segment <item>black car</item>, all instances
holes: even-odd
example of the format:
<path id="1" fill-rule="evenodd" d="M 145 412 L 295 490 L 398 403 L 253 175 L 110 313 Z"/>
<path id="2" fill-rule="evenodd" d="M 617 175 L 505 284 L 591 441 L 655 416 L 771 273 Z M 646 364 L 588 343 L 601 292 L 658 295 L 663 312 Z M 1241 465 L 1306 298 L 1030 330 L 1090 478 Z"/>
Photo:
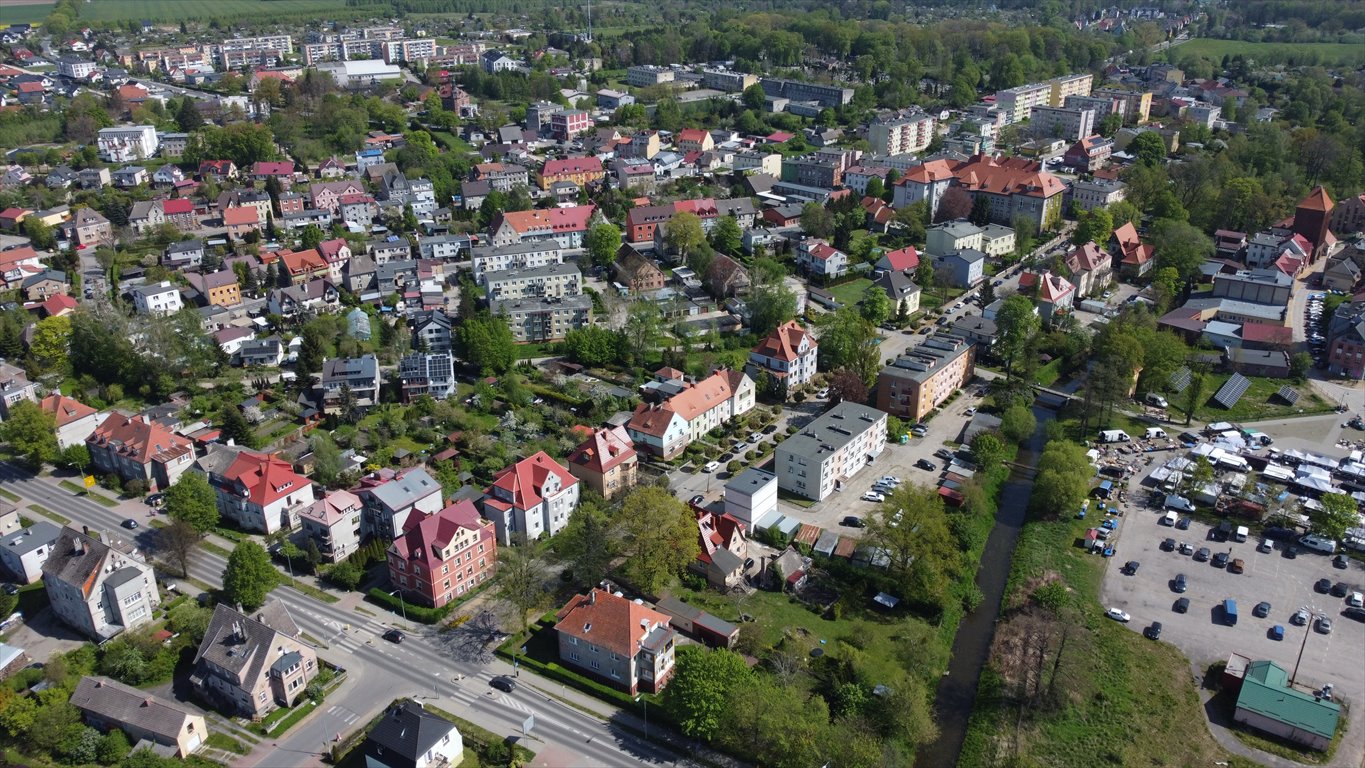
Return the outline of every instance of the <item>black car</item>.
<path id="1" fill-rule="evenodd" d="M 690 499 L 689 503 L 693 505 L 701 505 L 704 501 L 704 496 L 699 494 L 694 496 Z"/>
<path id="2" fill-rule="evenodd" d="M 860 528 L 865 527 L 865 523 L 860 517 L 854 516 L 845 516 L 841 522 L 841 524 L 847 527 Z"/>
<path id="3" fill-rule="evenodd" d="M 1176 543 L 1174 539 L 1168 537 L 1161 542 L 1160 549 L 1163 551 L 1174 551 L 1176 547 Z"/>
<path id="4" fill-rule="evenodd" d="M 938 458 L 948 461 L 952 459 L 954 455 L 953 452 L 946 448 L 936 450 L 933 455 Z"/>
<path id="5" fill-rule="evenodd" d="M 1191 522 L 1189 517 L 1183 517 L 1178 519 L 1175 527 L 1179 530 L 1188 530 Z"/>
<path id="6" fill-rule="evenodd" d="M 1190 432 L 1184 432 L 1179 435 L 1179 439 L 1183 442 L 1188 443 L 1196 443 L 1200 442 L 1200 437 Z"/>
<path id="7" fill-rule="evenodd" d="M 1290 559 L 1296 559 L 1298 554 L 1298 548 L 1294 546 L 1286 546 L 1283 551 L 1283 557 Z"/>
<path id="8" fill-rule="evenodd" d="M 1314 583 L 1314 590 L 1319 593 L 1324 594 L 1328 593 L 1332 589 L 1332 584 L 1329 579 L 1321 578 Z"/>
<path id="9" fill-rule="evenodd" d="M 1138 571 L 1141 564 L 1137 561 L 1128 561 L 1124 567 L 1123 572 L 1129 575 L 1135 575 Z"/>
<path id="10" fill-rule="evenodd" d="M 405 638 L 404 632 L 396 629 L 391 629 L 382 634 L 382 638 L 388 641 L 398 644 L 403 642 Z"/>
<path id="11" fill-rule="evenodd" d="M 1210 550 L 1206 547 L 1200 547 L 1193 556 L 1194 561 L 1203 562 L 1209 560 L 1210 556 Z"/>
<path id="12" fill-rule="evenodd" d="M 155 508 L 162 506 L 165 500 L 164 494 L 160 493 L 154 493 L 148 496 L 145 499 L 146 504 Z"/>
<path id="13" fill-rule="evenodd" d="M 1253 610 L 1253 615 L 1262 618 L 1267 617 L 1271 609 L 1271 603 L 1263 601 L 1258 603 Z"/>
<path id="14" fill-rule="evenodd" d="M 1172 588 L 1175 593 L 1184 593 L 1187 589 L 1187 581 L 1186 577 L 1183 573 L 1176 576 L 1172 583 Z"/>
<path id="15" fill-rule="evenodd" d="M 1330 594 L 1335 597 L 1346 597 L 1352 590 L 1352 586 L 1344 582 L 1337 582 L 1331 586 Z"/>
<path id="16" fill-rule="evenodd" d="M 1229 558 L 1229 554 L 1225 552 L 1219 552 L 1214 555 L 1211 563 L 1214 568 L 1223 568 L 1228 564 Z"/>
<path id="17" fill-rule="evenodd" d="M 140 526 L 136 520 L 130 518 L 124 520 L 121 524 L 122 527 L 129 530 L 135 530 Z"/>
<path id="18" fill-rule="evenodd" d="M 920 459 L 915 462 L 915 466 L 926 471 L 936 471 L 936 465 L 926 459 Z"/>
<path id="19" fill-rule="evenodd" d="M 1352 619 L 1358 621 L 1365 622 L 1365 608 L 1359 607 L 1348 607 L 1342 610 L 1341 615 L 1346 618 Z"/>
<path id="20" fill-rule="evenodd" d="M 1144 630 L 1144 636 L 1152 640 L 1159 640 L 1163 627 L 1161 622 L 1154 622 Z"/>
<path id="21" fill-rule="evenodd" d="M 516 686 L 516 681 L 509 677 L 501 675 L 493 677 L 490 681 L 490 686 L 503 692 L 510 693 L 514 691 Z"/>
<path id="22" fill-rule="evenodd" d="M 1332 560 L 1333 566 L 1338 569 L 1344 569 L 1348 568 L 1348 557 L 1344 554 L 1337 554 Z"/>
<path id="23" fill-rule="evenodd" d="M 1190 603 L 1189 598 L 1181 597 L 1174 602 L 1173 611 L 1177 613 L 1183 614 L 1187 613 Z"/>
<path id="24" fill-rule="evenodd" d="M 1277 541 L 1283 541 L 1292 539 L 1296 533 L 1291 529 L 1278 526 L 1272 526 L 1264 529 L 1263 536 L 1266 538 Z"/>

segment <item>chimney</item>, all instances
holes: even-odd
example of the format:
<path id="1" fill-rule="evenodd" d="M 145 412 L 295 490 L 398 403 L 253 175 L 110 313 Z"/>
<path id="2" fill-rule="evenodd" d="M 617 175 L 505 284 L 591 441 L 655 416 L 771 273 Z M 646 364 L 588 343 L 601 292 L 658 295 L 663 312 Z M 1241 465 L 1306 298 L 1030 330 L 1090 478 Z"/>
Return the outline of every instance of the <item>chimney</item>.
<path id="1" fill-rule="evenodd" d="M 595 605 L 595 600 L 597 589 L 592 589 L 589 594 L 589 601 L 588 601 L 590 605 Z"/>

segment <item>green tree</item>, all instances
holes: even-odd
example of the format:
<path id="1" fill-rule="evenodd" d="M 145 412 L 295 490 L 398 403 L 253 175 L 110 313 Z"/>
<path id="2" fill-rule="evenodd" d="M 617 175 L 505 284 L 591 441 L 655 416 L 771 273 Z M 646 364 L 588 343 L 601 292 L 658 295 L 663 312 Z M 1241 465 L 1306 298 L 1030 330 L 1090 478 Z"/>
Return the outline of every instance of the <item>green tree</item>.
<path id="1" fill-rule="evenodd" d="M 748 303 L 750 311 L 750 327 L 756 335 L 765 336 L 781 324 L 795 318 L 797 305 L 796 294 L 785 284 L 786 270 L 780 262 L 768 257 L 755 258 L 751 271 L 752 287 Z"/>
<path id="2" fill-rule="evenodd" d="M 185 472 L 178 480 L 165 491 L 165 504 L 167 514 L 174 519 L 187 523 L 200 535 L 206 534 L 219 524 L 219 513 L 215 491 L 210 485 L 205 475 L 199 472 Z"/>
<path id="3" fill-rule="evenodd" d="M 1313 533 L 1334 541 L 1339 541 L 1343 539 L 1347 530 L 1358 525 L 1359 512 L 1356 502 L 1348 495 L 1341 493 L 1329 493 L 1321 496 L 1322 509 L 1313 513 L 1310 517 L 1310 529 Z"/>
<path id="4" fill-rule="evenodd" d="M 1307 375 L 1313 361 L 1311 355 L 1305 352 L 1299 352 L 1291 356 L 1289 372 L 1291 378 L 1300 383 L 1306 380 Z"/>
<path id="5" fill-rule="evenodd" d="M 30 355 L 37 373 L 41 374 L 48 373 L 65 374 L 69 367 L 69 353 L 71 333 L 71 319 L 67 316 L 51 316 L 39 321 L 35 326 L 30 347 Z"/>
<path id="6" fill-rule="evenodd" d="M 886 322 L 891 316 L 893 309 L 892 302 L 884 289 L 877 284 L 873 284 L 866 289 L 858 306 L 860 314 L 870 323 L 878 326 Z"/>
<path id="7" fill-rule="evenodd" d="M 55 236 L 53 228 L 37 216 L 28 216 L 23 220 L 22 227 L 24 235 L 28 237 L 34 247 L 43 250 L 51 249 L 55 243 Z"/>
<path id="8" fill-rule="evenodd" d="M 755 84 L 746 88 L 741 95 L 741 99 L 745 107 L 750 110 L 761 113 L 764 109 L 766 102 L 767 96 L 761 85 Z"/>
<path id="9" fill-rule="evenodd" d="M 224 440 L 231 440 L 234 444 L 243 446 L 250 447 L 254 439 L 254 432 L 240 409 L 233 402 L 226 402 L 221 407 L 219 413 L 220 430 Z"/>
<path id="10" fill-rule="evenodd" d="M 1030 342 L 1041 326 L 1041 321 L 1035 311 L 1032 303 L 1027 297 L 1017 294 L 1006 299 L 1003 303 L 996 319 L 997 327 L 997 340 L 993 352 L 1005 361 L 1007 379 L 1012 378 L 1013 368 L 1017 358 L 1026 351 Z"/>
<path id="11" fill-rule="evenodd" d="M 304 228 L 300 234 L 301 249 L 305 250 L 316 249 L 326 236 L 320 227 L 314 224 L 310 224 Z"/>
<path id="12" fill-rule="evenodd" d="M 819 366 L 821 370 L 832 371 L 847 369 L 854 374 L 868 387 L 875 381 L 881 362 L 876 328 L 859 313 L 856 307 L 844 307 L 835 312 L 821 315 L 817 321 L 819 344 Z"/>
<path id="13" fill-rule="evenodd" d="M 187 96 L 181 99 L 176 115 L 176 121 L 180 131 L 187 133 L 197 130 L 204 125 L 204 120 L 200 114 L 193 98 Z"/>
<path id="14" fill-rule="evenodd" d="M 694 213 L 688 211 L 684 211 L 674 215 L 664 227 L 664 241 L 667 248 L 686 259 L 698 253 L 706 243 L 706 238 L 700 218 Z"/>
<path id="15" fill-rule="evenodd" d="M 658 595 L 670 576 L 678 574 L 695 559 L 699 547 L 695 517 L 685 504 L 665 489 L 656 487 L 641 487 L 633 490 L 625 497 L 620 518 L 622 522 L 622 551 L 626 558 L 621 570 L 627 581 L 646 594 Z"/>
<path id="16" fill-rule="evenodd" d="M 628 305 L 622 340 L 631 359 L 637 365 L 642 365 L 657 353 L 659 339 L 663 329 L 663 319 L 659 305 L 653 302 L 639 301 Z"/>
<path id="17" fill-rule="evenodd" d="M 188 522 L 174 518 L 169 524 L 155 530 L 154 548 L 179 569 L 179 574 L 183 577 L 188 576 L 188 566 L 195 549 L 201 541 L 201 534 Z M 197 473 L 187 472 L 186 476 Z"/>
<path id="18" fill-rule="evenodd" d="M 623 340 L 618 332 L 599 326 L 590 326 L 568 331 L 564 341 L 564 349 L 574 361 L 587 366 L 599 367 L 618 360 L 623 347 Z"/>
<path id="19" fill-rule="evenodd" d="M 834 233 L 835 227 L 834 215 L 827 207 L 815 202 L 809 202 L 804 205 L 800 219 L 800 225 L 803 231 L 808 235 L 816 238 L 827 239 Z"/>
<path id="20" fill-rule="evenodd" d="M 529 615 L 542 609 L 549 604 L 551 586 L 547 564 L 536 548 L 523 542 L 513 546 L 500 548 L 497 573 L 495 577 L 499 597 L 515 608 L 521 629 L 524 633 L 529 625 Z"/>
<path id="21" fill-rule="evenodd" d="M 583 587 L 591 587 L 601 582 L 606 576 L 620 548 L 621 527 L 601 505 L 580 503 L 562 532 L 555 537 L 556 552 L 572 574 L 574 582 Z"/>
<path id="22" fill-rule="evenodd" d="M 1089 490 L 1089 482 L 1094 472 L 1083 447 L 1069 441 L 1055 440 L 1047 443 L 1038 463 L 1038 471 L 1030 500 L 1030 507 L 1034 512 L 1054 519 L 1059 515 L 1077 509 Z"/>
<path id="23" fill-rule="evenodd" d="M 1140 163 L 1150 166 L 1157 166 L 1164 162 L 1167 155 L 1167 147 L 1161 136 L 1154 131 L 1143 131 L 1132 140 L 1127 149 L 1128 153 L 1134 155 Z"/>
<path id="24" fill-rule="evenodd" d="M 33 469 L 38 470 L 46 463 L 55 463 L 59 455 L 56 433 L 55 417 L 31 401 L 22 400 L 10 408 L 9 418 L 0 423 L 0 438 Z"/>
<path id="25" fill-rule="evenodd" d="M 874 177 L 868 181 L 864 196 L 879 199 L 883 197 L 886 189 L 885 183 L 880 178 Z"/>
<path id="26" fill-rule="evenodd" d="M 1099 134 L 1107 138 L 1112 138 L 1122 126 L 1123 120 L 1122 116 L 1115 112 L 1110 112 L 1104 116 L 1099 123 L 1097 130 Z"/>
<path id="27" fill-rule="evenodd" d="M 619 227 L 607 222 L 602 222 L 595 225 L 588 231 L 585 242 L 585 246 L 590 254 L 594 265 L 605 268 L 612 264 L 621 245 L 621 231 Z"/>
<path id="28" fill-rule="evenodd" d="M 726 649 L 708 650 L 698 646 L 679 646 L 676 656 L 674 676 L 664 694 L 663 708 L 686 736 L 711 742 L 729 722 L 725 717 L 732 692 L 736 686 L 749 684 L 753 675 L 743 657 Z"/>
<path id="29" fill-rule="evenodd" d="M 1000 465 L 1010 455 L 1010 449 L 1001 435 L 994 431 L 984 431 L 977 434 L 971 442 L 971 451 L 977 462 L 982 468 L 988 470 Z"/>
<path id="30" fill-rule="evenodd" d="M 1081 213 L 1077 227 L 1074 231 L 1072 240 L 1075 245 L 1082 245 L 1089 242 L 1094 242 L 1102 247 L 1106 246 L 1114 228 L 1113 218 L 1105 208 L 1097 208 L 1091 211 Z"/>
<path id="31" fill-rule="evenodd" d="M 954 544 L 942 498 L 934 489 L 913 484 L 906 484 L 895 490 L 869 518 L 866 537 L 886 554 L 889 572 L 898 578 L 909 594 L 917 595 L 919 599 L 942 605 L 949 597 L 952 581 L 960 569 L 958 550 Z"/>
<path id="32" fill-rule="evenodd" d="M 1004 411 L 1001 417 L 1001 432 L 1005 438 L 1017 444 L 1021 444 L 1032 436 L 1038 422 L 1031 409 L 1024 405 L 1013 405 Z"/>
<path id="33" fill-rule="evenodd" d="M 1164 218 L 1158 220 L 1152 225 L 1148 239 L 1155 252 L 1155 265 L 1158 270 L 1167 267 L 1174 268 L 1179 275 L 1183 286 L 1197 280 L 1200 268 L 1206 259 L 1213 255 L 1214 249 L 1212 239 L 1187 221 Z"/>
<path id="34" fill-rule="evenodd" d="M 456 341 L 464 359 L 486 375 L 501 375 L 512 369 L 516 356 L 515 340 L 505 318 L 493 316 L 486 311 L 481 311 L 473 317 L 464 320 L 456 331 Z"/>
<path id="35" fill-rule="evenodd" d="M 236 545 L 229 557 L 223 576 L 224 596 L 229 604 L 240 604 L 247 610 L 253 610 L 263 605 L 269 592 L 275 588 L 282 580 L 280 573 L 273 565 L 265 549 L 253 541 L 242 541 Z"/>
<path id="36" fill-rule="evenodd" d="M 739 254 L 742 248 L 742 240 L 743 234 L 737 220 L 734 215 L 727 215 L 720 218 L 715 224 L 710 236 L 710 243 L 713 249 L 722 253 L 732 256 Z"/>

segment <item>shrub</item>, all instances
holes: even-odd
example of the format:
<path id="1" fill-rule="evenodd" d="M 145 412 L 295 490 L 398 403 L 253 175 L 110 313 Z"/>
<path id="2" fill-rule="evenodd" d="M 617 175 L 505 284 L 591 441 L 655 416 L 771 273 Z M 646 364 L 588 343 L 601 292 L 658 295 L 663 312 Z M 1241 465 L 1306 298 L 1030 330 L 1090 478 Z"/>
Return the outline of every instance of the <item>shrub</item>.
<path id="1" fill-rule="evenodd" d="M 739 461 L 733 460 L 726 464 L 726 471 L 732 475 L 740 471 L 743 465 Z"/>
<path id="2" fill-rule="evenodd" d="M 372 588 L 367 594 L 367 600 L 380 606 L 396 614 L 403 615 L 409 620 L 425 624 L 438 624 L 452 612 L 458 603 L 450 603 L 440 608 L 430 608 L 419 605 L 415 605 L 392 595 L 380 588 Z"/>
<path id="3" fill-rule="evenodd" d="M 148 491 L 148 485 L 145 480 L 137 479 L 133 479 L 126 482 L 123 487 L 124 493 L 130 496 L 140 497 L 145 495 Z"/>

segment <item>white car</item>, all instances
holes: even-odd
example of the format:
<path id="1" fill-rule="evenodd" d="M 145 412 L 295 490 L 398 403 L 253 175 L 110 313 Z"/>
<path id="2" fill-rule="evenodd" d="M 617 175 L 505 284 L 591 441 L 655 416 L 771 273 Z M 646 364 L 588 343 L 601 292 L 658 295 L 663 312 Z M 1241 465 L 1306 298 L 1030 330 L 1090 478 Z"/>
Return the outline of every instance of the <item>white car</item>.
<path id="1" fill-rule="evenodd" d="M 827 399 L 829 396 L 829 388 L 821 388 L 817 393 L 817 398 L 822 399 Z"/>
<path id="2" fill-rule="evenodd" d="M 902 482 L 900 478 L 895 476 L 888 475 L 879 478 L 878 482 L 887 485 L 894 487 L 898 487 Z"/>
<path id="3" fill-rule="evenodd" d="M 974 406 L 966 409 L 964 413 L 965 416 L 970 417 L 974 416 L 978 409 Z"/>
<path id="4" fill-rule="evenodd" d="M 860 498 L 865 501 L 880 503 L 886 500 L 883 494 L 872 491 L 867 491 Z"/>
<path id="5" fill-rule="evenodd" d="M 1359 591 L 1352 591 L 1346 600 L 1348 606 L 1357 607 L 1365 607 L 1365 594 Z"/>
<path id="6" fill-rule="evenodd" d="M 720 462 L 716 461 L 712 461 L 707 463 L 704 467 L 704 471 L 708 473 L 714 472 L 721 467 Z"/>
<path id="7" fill-rule="evenodd" d="M 758 432 L 756 432 L 751 434 L 748 438 L 748 442 L 752 445 L 756 445 L 762 441 L 762 435 Z"/>
<path id="8" fill-rule="evenodd" d="M 1106 616 L 1117 621 L 1125 623 L 1129 622 L 1131 620 L 1131 616 L 1126 612 L 1117 608 L 1109 608 L 1106 612 Z"/>

